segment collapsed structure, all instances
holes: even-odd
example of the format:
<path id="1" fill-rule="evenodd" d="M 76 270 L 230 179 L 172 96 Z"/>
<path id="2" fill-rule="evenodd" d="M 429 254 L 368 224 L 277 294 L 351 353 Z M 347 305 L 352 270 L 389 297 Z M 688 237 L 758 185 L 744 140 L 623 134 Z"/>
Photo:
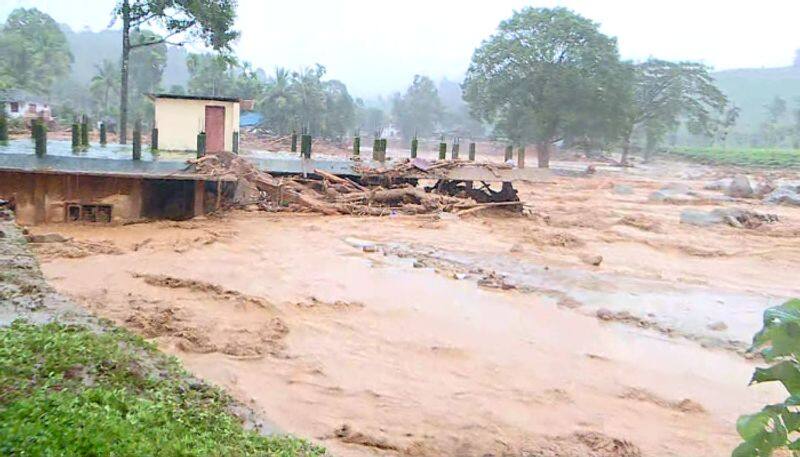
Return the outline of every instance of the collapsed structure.
<path id="1" fill-rule="evenodd" d="M 398 160 L 384 157 L 367 161 L 359 157 L 311 157 L 310 137 L 304 154 L 256 152 L 246 156 L 238 156 L 240 104 L 250 102 L 232 98 L 152 94 L 156 120 L 151 134 L 152 149 L 141 154 L 141 133 L 135 131 L 133 148 L 103 144 L 90 146 L 85 138 L 78 144 L 73 127 L 73 141 L 47 141 L 43 130 L 36 140 L 36 154 L 29 140 L 13 140 L 0 145 L 0 198 L 13 202 L 19 222 L 26 224 L 73 222 L 121 222 L 145 219 L 186 219 L 225 207 L 252 204 L 269 211 L 313 211 L 329 214 L 385 215 L 400 212 L 410 214 L 439 211 L 471 211 L 478 207 L 503 206 L 518 210 L 522 207 L 511 184 L 515 180 L 536 180 L 549 173 L 545 170 L 519 168 L 504 164 L 490 164 L 454 159 L 430 162 L 420 158 Z M 493 183 L 501 185 L 496 191 L 489 186 Z"/>

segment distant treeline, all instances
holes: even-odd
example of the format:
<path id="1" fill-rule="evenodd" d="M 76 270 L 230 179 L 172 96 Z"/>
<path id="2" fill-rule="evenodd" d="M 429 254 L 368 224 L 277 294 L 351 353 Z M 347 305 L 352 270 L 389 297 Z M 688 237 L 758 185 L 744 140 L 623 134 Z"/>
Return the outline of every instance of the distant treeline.
<path id="1" fill-rule="evenodd" d="M 414 77 L 407 89 L 385 98 L 366 100 L 353 97 L 344 82 L 326 78 L 326 68 L 318 64 L 309 68 L 265 71 L 237 58 L 228 45 L 239 33 L 230 29 L 235 12 L 226 0 L 201 0 L 179 12 L 197 20 L 184 23 L 164 22 L 176 12 L 145 1 L 121 0 L 113 12 L 134 18 L 135 26 L 130 29 L 130 45 L 127 119 L 152 121 L 152 107 L 143 94 L 161 92 L 232 96 L 255 100 L 255 109 L 262 114 L 262 128 L 280 135 L 304 129 L 316 136 L 340 139 L 356 134 L 413 136 L 490 137 L 510 143 L 535 144 L 547 155 L 552 145 L 580 148 L 593 152 L 622 149 L 624 156 L 641 149 L 648 155 L 667 145 L 713 145 L 797 147 L 800 143 L 800 96 L 786 80 L 796 80 L 800 90 L 800 65 L 781 80 L 788 93 L 776 94 L 760 105 L 752 90 L 745 91 L 748 73 L 723 72 L 719 85 L 708 68 L 698 63 L 651 60 L 635 63 L 620 60 L 616 41 L 600 33 L 599 25 L 564 8 L 525 8 L 500 24 L 497 31 L 475 51 L 463 84 L 445 80 L 436 83 L 422 74 Z M 58 118 L 66 121 L 83 112 L 96 119 L 120 119 L 120 45 L 95 40 L 98 49 L 92 52 L 90 32 L 73 33 L 38 9 L 15 9 L 0 29 L 0 88 L 22 89 L 49 98 Z M 200 38 L 213 52 L 192 55 L 145 28 L 150 25 Z M 96 32 L 120 39 L 123 34 L 116 31 Z M 207 16 L 217 6 L 223 19 Z M 742 99 L 744 108 L 728 92 Z"/>

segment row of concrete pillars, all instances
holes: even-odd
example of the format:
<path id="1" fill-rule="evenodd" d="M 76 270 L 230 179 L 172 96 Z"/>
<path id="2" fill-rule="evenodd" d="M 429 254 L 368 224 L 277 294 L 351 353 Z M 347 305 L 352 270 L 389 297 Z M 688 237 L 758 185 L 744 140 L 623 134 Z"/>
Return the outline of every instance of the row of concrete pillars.
<path id="1" fill-rule="evenodd" d="M 372 149 L 373 153 L 373 160 L 381 162 L 385 162 L 386 158 L 387 140 L 382 138 L 375 138 Z M 301 134 L 301 157 L 311 158 L 311 135 L 305 134 Z M 455 160 L 459 159 L 460 151 L 460 142 L 456 139 L 451 146 L 451 159 Z M 446 160 L 448 146 L 446 142 L 440 142 L 438 146 L 438 156 L 439 160 Z M 361 139 L 360 135 L 353 138 L 353 157 L 360 157 Z M 416 158 L 418 154 L 419 142 L 417 138 L 413 138 L 410 147 L 410 158 Z M 468 146 L 468 161 L 475 161 L 476 155 L 476 142 L 470 142 Z M 293 133 L 291 137 L 291 152 L 297 152 L 297 147 L 298 133 Z M 525 148 L 520 146 L 518 163 L 520 167 L 524 167 Z M 508 146 L 506 152 L 506 161 L 510 160 L 513 153 L 513 146 Z"/>

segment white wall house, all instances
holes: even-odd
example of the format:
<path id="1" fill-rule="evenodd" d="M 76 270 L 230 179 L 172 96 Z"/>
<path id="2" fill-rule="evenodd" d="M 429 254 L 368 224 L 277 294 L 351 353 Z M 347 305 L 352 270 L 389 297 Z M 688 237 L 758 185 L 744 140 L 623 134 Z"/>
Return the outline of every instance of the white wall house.
<path id="1" fill-rule="evenodd" d="M 22 118 L 27 122 L 38 117 L 43 117 L 48 123 L 53 121 L 50 105 L 45 100 L 39 97 L 22 90 L 14 89 L 0 90 L 0 103 L 4 104 L 6 115 L 11 118 Z"/>

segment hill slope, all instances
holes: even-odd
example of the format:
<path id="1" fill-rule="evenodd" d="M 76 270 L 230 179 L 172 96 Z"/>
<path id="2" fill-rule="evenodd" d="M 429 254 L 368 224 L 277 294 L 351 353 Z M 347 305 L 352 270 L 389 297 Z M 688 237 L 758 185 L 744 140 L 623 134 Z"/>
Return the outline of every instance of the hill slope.
<path id="1" fill-rule="evenodd" d="M 714 74 L 719 86 L 738 107 L 742 108 L 737 130 L 753 131 L 765 118 L 765 110 L 764 106 L 773 100 L 775 96 L 780 96 L 787 101 L 789 110 L 800 109 L 800 66 L 790 67 L 750 69 L 737 69 L 718 72 Z"/>
<path id="2" fill-rule="evenodd" d="M 68 41 L 74 60 L 72 67 L 72 79 L 82 84 L 87 84 L 96 73 L 96 66 L 106 59 L 116 62 L 120 59 L 121 51 L 121 30 L 105 30 L 97 32 L 86 30 L 77 32 L 73 31 L 67 26 L 62 24 L 61 27 Z M 186 66 L 186 57 L 187 53 L 182 47 L 168 46 L 167 57 L 167 62 L 162 81 L 162 86 L 168 88 L 173 84 L 185 85 L 189 78 L 188 70 Z"/>

